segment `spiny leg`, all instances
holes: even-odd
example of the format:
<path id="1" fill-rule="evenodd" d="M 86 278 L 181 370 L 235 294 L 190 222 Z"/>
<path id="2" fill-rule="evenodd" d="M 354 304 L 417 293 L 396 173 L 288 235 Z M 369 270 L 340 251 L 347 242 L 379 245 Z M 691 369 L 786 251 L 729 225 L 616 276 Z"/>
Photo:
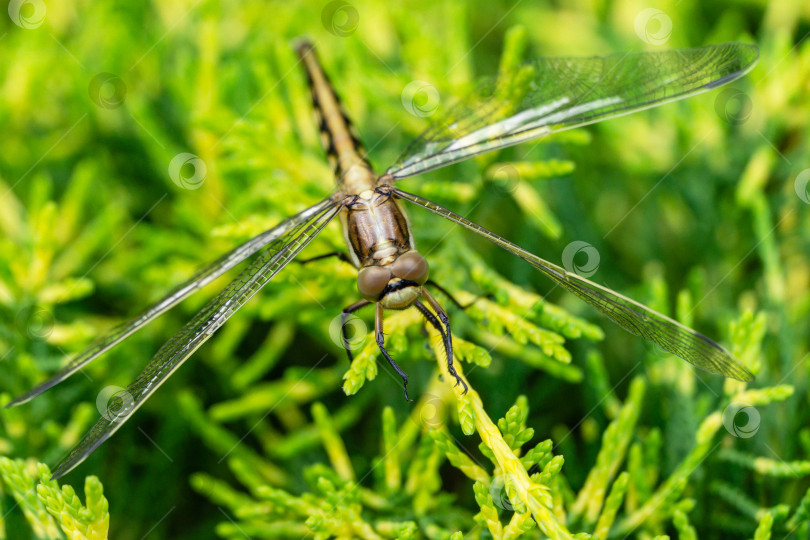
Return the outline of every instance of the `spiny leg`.
<path id="1" fill-rule="evenodd" d="M 444 345 L 447 358 L 447 365 L 448 371 L 456 380 L 456 387 L 460 382 L 464 388 L 464 393 L 468 392 L 468 387 L 462 378 L 458 374 L 455 369 L 453 363 L 453 358 L 452 337 L 449 325 L 449 320 L 445 312 L 434 298 L 423 288 L 422 293 L 437 313 L 441 321 L 445 326 L 444 330 L 436 318 L 421 302 L 417 301 L 413 304 L 421 312 L 428 322 L 438 330 L 442 338 Z"/>
<path id="2" fill-rule="evenodd" d="M 372 303 L 366 300 L 361 300 L 343 309 L 341 313 L 341 326 L 342 342 L 344 349 L 345 349 L 350 363 L 353 361 L 353 355 L 350 348 L 348 335 L 346 325 L 347 320 L 349 316 L 356 311 Z"/>
<path id="3" fill-rule="evenodd" d="M 386 350 L 384 346 L 383 319 L 383 308 L 381 304 L 377 302 L 376 306 L 375 317 L 375 335 L 378 346 L 383 355 L 392 367 L 402 379 L 405 396 L 406 401 L 411 401 L 407 392 L 408 376 L 392 358 Z"/>
<path id="4" fill-rule="evenodd" d="M 332 252 L 317 256 L 308 259 L 298 260 L 295 261 L 299 264 L 304 265 L 315 261 L 327 259 L 333 257 L 335 257 L 342 261 L 355 266 L 353 261 L 346 254 L 342 252 Z"/>
<path id="5" fill-rule="evenodd" d="M 439 321 L 432 312 L 425 307 L 421 302 L 417 301 L 414 304 L 414 305 L 431 325 L 439 332 L 444 345 L 446 338 L 446 334 L 444 329 L 441 325 Z"/>
<path id="6" fill-rule="evenodd" d="M 480 298 L 489 298 L 491 299 L 493 295 L 490 294 L 478 296 L 466 305 L 462 305 L 451 293 L 434 281 L 428 280 L 426 284 L 436 289 L 443 294 L 455 305 L 462 310 L 466 310 L 477 302 Z"/>

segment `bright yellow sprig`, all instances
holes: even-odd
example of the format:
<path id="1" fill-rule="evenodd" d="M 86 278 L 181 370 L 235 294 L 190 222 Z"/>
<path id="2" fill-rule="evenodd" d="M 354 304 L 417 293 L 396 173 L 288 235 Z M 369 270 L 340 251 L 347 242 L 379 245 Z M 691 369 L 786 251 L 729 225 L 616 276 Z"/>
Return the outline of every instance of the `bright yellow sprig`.
<path id="1" fill-rule="evenodd" d="M 774 518 L 772 513 L 766 513 L 760 521 L 754 535 L 754 540 L 770 540 L 771 536 L 771 530 L 774 522 Z"/>
<path id="2" fill-rule="evenodd" d="M 488 484 L 490 480 L 490 475 L 482 468 L 478 465 L 466 454 L 459 449 L 446 433 L 436 430 L 430 430 L 428 434 L 440 450 L 444 453 L 451 464 L 473 481 L 480 482 L 484 484 Z"/>
<path id="3" fill-rule="evenodd" d="M 620 507 L 628 486 L 630 476 L 628 472 L 623 472 L 616 479 L 606 500 L 601 513 L 597 521 L 594 531 L 594 537 L 602 540 L 606 539 Z"/>
<path id="4" fill-rule="evenodd" d="M 589 473 L 584 485 L 571 509 L 571 514 L 574 519 L 582 515 L 586 523 L 591 524 L 596 522 L 609 482 L 617 472 L 623 460 L 633 434 L 640 411 L 646 386 L 642 378 L 636 377 L 631 384 L 627 399 L 615 420 L 611 422 L 605 431 L 602 438 L 602 446 L 597 457 L 596 463 Z"/>
<path id="5" fill-rule="evenodd" d="M 478 521 L 483 522 L 495 540 L 502 540 L 504 531 L 503 526 L 499 518 L 498 511 L 487 486 L 489 482 L 476 481 L 473 486 L 473 489 L 476 501 L 480 507 L 480 511 L 475 518 Z"/>
<path id="6" fill-rule="evenodd" d="M 109 529 L 109 509 L 107 500 L 103 495 L 103 488 L 97 477 L 93 476 L 86 477 L 85 486 L 86 507 L 82 505 L 73 488 L 67 484 L 60 488 L 55 480 L 50 480 L 50 471 L 46 465 L 40 464 L 37 469 L 40 476 L 40 483 L 37 487 L 37 495 L 51 515 L 56 519 L 64 533 L 72 540 L 106 540 Z"/>
<path id="7" fill-rule="evenodd" d="M 41 497 L 37 496 L 34 477 L 29 471 L 22 460 L 11 460 L 5 457 L 0 457 L 0 476 L 3 482 L 4 490 L 10 493 L 23 512 L 34 533 L 37 537 L 49 539 L 57 539 L 62 538 L 59 529 L 49 514 L 50 510 L 46 507 Z"/>
<path id="8" fill-rule="evenodd" d="M 456 363 L 455 368 L 467 385 L 468 389 L 466 395 L 461 384 L 456 384 L 455 378 L 449 373 L 441 337 L 435 329 L 429 328 L 432 346 L 445 382 L 453 387 L 453 391 L 460 400 L 467 400 L 472 406 L 475 413 L 475 427 L 484 444 L 491 449 L 502 475 L 506 492 L 516 511 L 520 512 L 524 507 L 534 518 L 542 532 L 554 540 L 572 538 L 570 533 L 551 511 L 553 501 L 548 487 L 534 482 L 530 478 L 520 459 L 510 447 L 495 424 L 488 415 L 478 394 L 463 377 L 461 366 Z"/>
<path id="9" fill-rule="evenodd" d="M 402 475 L 401 471 L 397 441 L 396 418 L 392 407 L 385 407 L 382 416 L 383 461 L 384 471 L 385 485 L 388 491 L 393 493 L 399 490 L 401 486 Z"/>
<path id="10" fill-rule="evenodd" d="M 319 402 L 315 402 L 312 407 L 312 414 L 319 431 L 325 449 L 334 468 L 343 480 L 355 481 L 355 473 L 353 468 L 344 443 L 340 436 L 334 428 L 334 424 L 325 406 Z"/>

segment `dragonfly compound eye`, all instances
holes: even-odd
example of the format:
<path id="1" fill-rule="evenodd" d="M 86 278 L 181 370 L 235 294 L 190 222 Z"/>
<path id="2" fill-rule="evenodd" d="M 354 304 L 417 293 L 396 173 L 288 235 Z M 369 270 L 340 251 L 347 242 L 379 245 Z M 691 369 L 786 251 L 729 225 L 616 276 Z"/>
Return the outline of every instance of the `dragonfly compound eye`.
<path id="1" fill-rule="evenodd" d="M 358 274 L 357 284 L 358 290 L 363 298 L 370 301 L 378 301 L 382 292 L 387 284 L 393 277 L 391 271 L 388 267 L 372 266 L 368 266 L 361 269 Z"/>
<path id="2" fill-rule="evenodd" d="M 391 267 L 394 276 L 406 280 L 422 285 L 428 280 L 429 274 L 429 270 L 428 263 L 422 255 L 415 251 L 409 251 L 396 259 Z"/>

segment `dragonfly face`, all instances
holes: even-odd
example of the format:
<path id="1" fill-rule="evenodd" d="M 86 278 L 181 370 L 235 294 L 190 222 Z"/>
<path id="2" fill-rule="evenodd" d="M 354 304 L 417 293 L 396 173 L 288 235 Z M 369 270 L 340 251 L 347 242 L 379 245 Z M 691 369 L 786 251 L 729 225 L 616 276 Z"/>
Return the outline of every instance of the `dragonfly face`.
<path id="1" fill-rule="evenodd" d="M 141 373 L 126 389 L 129 398 L 116 410 L 109 410 L 52 473 L 56 479 L 75 467 L 124 424 L 160 385 L 232 316 L 302 251 L 338 214 L 341 219 L 351 262 L 358 268 L 358 290 L 364 299 L 343 310 L 344 332 L 347 315 L 365 306 L 375 304 L 375 336 L 381 353 L 403 380 L 407 394 L 407 376 L 384 348 L 383 309 L 416 308 L 441 335 L 447 355 L 448 371 L 467 389 L 453 367 L 453 347 L 448 316 L 431 294 L 428 263 L 415 249 L 408 221 L 399 203 L 404 200 L 474 232 L 528 263 L 555 283 L 585 301 L 621 327 L 704 370 L 749 382 L 754 376 L 722 346 L 686 326 L 608 288 L 571 273 L 438 204 L 394 187 L 397 180 L 555 132 L 592 123 L 705 92 L 744 76 L 757 62 L 758 49 L 752 45 L 733 43 L 651 53 L 633 53 L 584 58 L 541 58 L 521 64 L 515 74 L 484 82 L 477 91 L 442 114 L 380 178 L 374 174 L 358 137 L 308 42 L 301 42 L 296 48 L 307 75 L 324 147 L 337 177 L 337 191 L 319 203 L 300 212 L 222 256 L 137 317 L 117 327 L 74 358 L 54 376 L 12 401 L 6 407 L 26 402 L 70 376 L 181 301 L 250 257 L 254 260 L 157 352 Z"/>
<path id="2" fill-rule="evenodd" d="M 429 271 L 427 262 L 422 255 L 415 251 L 409 251 L 398 257 L 393 263 L 383 266 L 368 266 L 361 269 L 358 274 L 357 286 L 361 296 L 368 301 L 379 302 L 387 309 L 404 309 L 412 305 L 422 294 L 422 286 L 428 281 Z"/>

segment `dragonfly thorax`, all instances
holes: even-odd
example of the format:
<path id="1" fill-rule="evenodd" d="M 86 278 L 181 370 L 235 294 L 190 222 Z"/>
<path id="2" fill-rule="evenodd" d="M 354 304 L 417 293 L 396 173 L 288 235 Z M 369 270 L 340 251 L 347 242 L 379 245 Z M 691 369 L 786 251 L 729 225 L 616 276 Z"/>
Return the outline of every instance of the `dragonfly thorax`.
<path id="1" fill-rule="evenodd" d="M 357 267 L 376 266 L 386 266 L 392 264 L 398 257 L 414 248 L 407 218 L 397 202 L 390 193 L 380 188 L 373 190 L 365 190 L 353 197 L 350 202 L 346 203 L 341 218 L 344 229 L 344 236 L 352 259 Z"/>
<path id="2" fill-rule="evenodd" d="M 399 256 L 392 264 L 383 266 L 367 266 L 360 269 L 357 282 L 358 290 L 365 300 L 381 303 L 386 309 L 403 309 L 409 306 L 422 295 L 422 286 L 427 282 L 429 275 L 429 268 L 427 262 L 421 254 L 413 250 Z"/>

